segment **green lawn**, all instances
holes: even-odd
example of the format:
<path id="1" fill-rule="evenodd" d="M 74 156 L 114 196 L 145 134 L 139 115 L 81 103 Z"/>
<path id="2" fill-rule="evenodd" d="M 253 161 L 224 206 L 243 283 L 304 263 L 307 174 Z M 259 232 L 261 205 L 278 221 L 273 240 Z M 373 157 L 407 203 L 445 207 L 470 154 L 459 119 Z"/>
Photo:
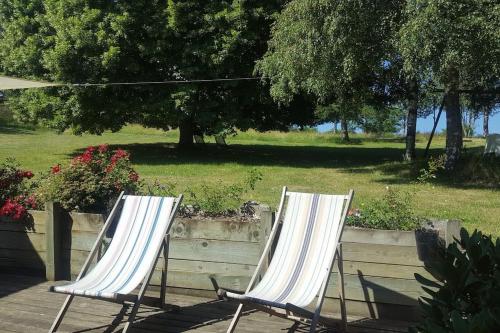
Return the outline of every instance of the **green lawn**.
<path id="1" fill-rule="evenodd" d="M 129 126 L 117 133 L 106 133 L 101 136 L 63 134 L 59 135 L 47 130 L 28 130 L 11 127 L 0 127 L 0 160 L 10 156 L 14 157 L 26 168 L 38 173 L 47 171 L 50 166 L 69 159 L 87 146 L 107 143 L 130 151 L 133 163 L 142 178 L 175 182 L 179 191 L 200 182 L 216 182 L 220 180 L 229 183 L 242 180 L 249 169 L 255 167 L 264 174 L 264 179 L 247 198 L 276 206 L 283 185 L 288 185 L 292 190 L 342 193 L 352 188 L 357 192 L 354 206 L 358 207 L 383 194 L 387 186 L 395 186 L 402 189 L 415 190 L 415 209 L 422 216 L 440 218 L 461 219 L 469 229 L 477 227 L 485 232 L 500 235 L 498 219 L 500 215 L 500 196 L 498 190 L 447 183 L 436 185 L 414 185 L 409 173 L 410 166 L 402 161 L 404 143 L 398 139 L 376 140 L 356 137 L 353 144 L 343 145 L 332 134 L 319 134 L 312 132 L 300 132 L 284 133 L 272 132 L 261 134 L 250 131 L 228 139 L 229 147 L 219 147 L 209 144 L 186 151 L 178 150 L 174 144 L 177 138 L 177 132 L 165 132 L 133 126 Z M 437 137 L 432 146 L 432 153 L 437 154 L 444 146 L 443 137 Z M 466 141 L 467 148 L 481 147 L 485 143 L 481 138 Z M 420 156 L 427 141 L 423 136 L 417 140 Z"/>

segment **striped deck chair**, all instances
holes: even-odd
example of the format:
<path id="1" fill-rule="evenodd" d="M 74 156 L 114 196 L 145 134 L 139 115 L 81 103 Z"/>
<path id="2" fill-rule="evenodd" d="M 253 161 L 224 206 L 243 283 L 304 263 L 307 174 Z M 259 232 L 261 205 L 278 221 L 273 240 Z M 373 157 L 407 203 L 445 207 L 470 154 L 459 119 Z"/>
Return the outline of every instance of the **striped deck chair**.
<path id="1" fill-rule="evenodd" d="M 126 332 L 134 320 L 155 268 L 158 258 L 163 249 L 165 261 L 162 272 L 160 297 L 162 306 L 165 306 L 166 275 L 169 241 L 169 231 L 182 199 L 182 195 L 177 198 L 165 197 L 135 196 L 128 195 L 124 196 L 122 192 L 106 221 L 76 281 L 68 285 L 50 287 L 50 291 L 69 295 L 66 299 L 49 332 L 55 332 L 58 328 L 75 295 L 123 303 L 124 307 L 132 302 L 133 306 L 123 332 Z M 91 271 L 87 273 L 94 258 L 98 252 L 103 238 L 120 209 L 121 212 L 113 238 L 107 250 Z M 142 283 L 141 287 L 137 295 L 129 294 Z"/>
<path id="2" fill-rule="evenodd" d="M 310 323 L 310 332 L 314 332 L 319 322 L 329 325 L 332 321 L 321 317 L 321 310 L 332 267 L 336 258 L 339 269 L 339 285 L 342 321 L 342 330 L 346 329 L 346 318 L 344 298 L 342 256 L 339 244 L 348 210 L 352 201 L 353 191 L 351 190 L 348 195 L 330 195 L 288 192 L 285 186 L 276 219 L 260 261 L 245 293 L 241 294 L 233 291 L 218 289 L 219 296 L 240 303 L 227 332 L 233 332 L 245 305 L 291 320 Z M 282 223 L 280 235 L 271 262 L 267 263 L 270 251 L 280 223 Z M 317 298 L 315 310 L 311 311 L 306 308 Z M 286 201 L 287 208 L 282 222 L 283 207 Z M 263 276 L 260 275 L 264 267 L 268 267 Z"/>

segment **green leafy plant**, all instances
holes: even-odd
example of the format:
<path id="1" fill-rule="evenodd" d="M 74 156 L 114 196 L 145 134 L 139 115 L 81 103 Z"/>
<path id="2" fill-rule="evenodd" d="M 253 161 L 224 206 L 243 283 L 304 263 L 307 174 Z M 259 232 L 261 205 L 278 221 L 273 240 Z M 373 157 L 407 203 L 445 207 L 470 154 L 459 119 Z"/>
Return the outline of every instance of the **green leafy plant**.
<path id="1" fill-rule="evenodd" d="M 349 210 L 347 223 L 352 226 L 375 229 L 398 230 L 415 230 L 420 228 L 420 218 L 415 215 L 411 203 L 411 197 L 410 193 L 397 190 L 388 186 L 383 197 L 372 201 L 367 204 L 366 208 Z"/>
<path id="2" fill-rule="evenodd" d="M 64 167 L 58 164 L 52 167 L 51 171 L 40 185 L 39 194 L 44 201 L 57 201 L 67 210 L 73 210 L 85 212 L 101 213 L 106 211 L 120 192 L 133 193 L 137 192 L 140 186 L 139 177 L 131 166 L 129 155 L 126 151 L 119 149 L 111 151 L 106 144 L 98 147 L 88 147 L 83 154 L 76 156 L 69 165 Z"/>
<path id="3" fill-rule="evenodd" d="M 155 196 L 170 197 L 175 197 L 179 194 L 176 193 L 176 184 L 172 182 L 164 182 L 160 183 L 160 181 L 156 179 L 151 183 L 144 183 L 141 189 L 141 193 L 147 195 Z"/>
<path id="4" fill-rule="evenodd" d="M 262 173 L 255 169 L 249 170 L 249 172 L 245 180 L 240 183 L 228 185 L 224 185 L 220 179 L 215 185 L 207 184 L 203 184 L 198 187 L 200 188 L 191 188 L 186 191 L 188 193 L 195 209 L 200 211 L 204 214 L 209 215 L 228 215 L 233 214 L 239 209 L 243 202 L 243 195 L 249 191 L 254 190 L 256 185 L 262 178 Z"/>
<path id="5" fill-rule="evenodd" d="M 417 182 L 423 184 L 427 183 L 432 180 L 437 178 L 438 172 L 445 169 L 446 155 L 442 154 L 437 157 L 431 157 L 428 162 L 427 167 L 420 170 L 420 174 L 417 178 Z"/>
<path id="6" fill-rule="evenodd" d="M 493 242 L 491 236 L 487 236 L 476 230 L 470 235 L 463 227 L 460 233 L 461 239 L 449 245 L 447 249 L 441 249 L 435 259 L 427 264 L 427 269 L 437 281 L 432 281 L 416 273 L 415 278 L 422 284 L 424 289 L 431 297 L 422 297 L 419 301 L 424 313 L 423 319 L 417 327 L 410 330 L 411 332 L 428 333 L 487 333 L 500 331 L 500 238 Z"/>

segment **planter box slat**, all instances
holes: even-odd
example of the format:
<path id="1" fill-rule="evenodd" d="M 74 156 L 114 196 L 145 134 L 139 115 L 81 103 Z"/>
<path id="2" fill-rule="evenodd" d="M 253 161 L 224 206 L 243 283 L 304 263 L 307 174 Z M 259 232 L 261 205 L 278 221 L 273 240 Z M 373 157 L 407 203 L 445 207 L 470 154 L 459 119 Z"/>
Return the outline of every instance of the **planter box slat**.
<path id="1" fill-rule="evenodd" d="M 211 220 L 204 221 L 181 218 L 176 218 L 171 230 L 172 238 L 178 238 L 201 239 L 249 242 L 261 242 L 260 228 L 261 230 L 260 223 L 252 222 L 227 221 Z"/>
<path id="2" fill-rule="evenodd" d="M 71 221 L 66 221 L 71 224 L 71 229 L 74 231 L 80 231 L 93 233 L 97 234 L 101 229 L 105 221 L 105 217 L 100 214 L 95 214 L 81 213 L 71 212 L 68 217 Z"/>
<path id="3" fill-rule="evenodd" d="M 422 266 L 425 264 L 418 259 L 417 248 L 408 246 L 385 245 L 379 244 L 353 243 L 343 243 L 343 252 L 344 260 L 377 263 L 394 264 L 410 266 Z"/>
<path id="4" fill-rule="evenodd" d="M 247 276 L 251 277 L 256 266 L 255 265 L 237 264 L 224 263 L 189 260 L 182 260 L 170 258 L 168 262 L 169 270 L 193 273 L 212 274 L 217 274 L 217 273 L 235 276 Z M 73 250 L 65 256 L 65 260 L 71 259 L 71 275 L 74 276 L 78 275 L 87 257 L 89 252 L 85 251 Z M 162 266 L 162 260 L 159 260 L 157 267 L 159 271 Z"/>
<path id="5" fill-rule="evenodd" d="M 38 269 L 39 268 L 45 268 L 46 259 L 45 252 L 41 251 L 37 252 L 31 250 L 9 249 L 0 249 L 0 265 L 7 266 L 10 264 L 16 267 L 30 267 Z"/>
<path id="6" fill-rule="evenodd" d="M 385 277 L 407 279 L 414 279 L 414 274 L 418 273 L 427 278 L 432 279 L 432 276 L 426 271 L 424 267 L 410 266 L 394 264 L 376 263 L 354 261 L 344 260 L 344 274 L 358 274 L 360 273 L 365 276 Z M 338 272 L 338 268 L 334 264 L 333 272 Z"/>
<path id="7" fill-rule="evenodd" d="M 360 243 L 384 245 L 405 246 L 415 247 L 416 245 L 415 237 L 413 232 L 409 232 L 393 230 L 383 230 L 365 229 L 349 227 L 345 227 L 341 241 L 344 242 Z"/>
<path id="8" fill-rule="evenodd" d="M 0 234 L 0 248 L 9 249 L 34 250 L 32 251 L 46 251 L 45 236 L 44 234 L 33 233 L 29 233 L 13 231 L 2 231 Z"/>

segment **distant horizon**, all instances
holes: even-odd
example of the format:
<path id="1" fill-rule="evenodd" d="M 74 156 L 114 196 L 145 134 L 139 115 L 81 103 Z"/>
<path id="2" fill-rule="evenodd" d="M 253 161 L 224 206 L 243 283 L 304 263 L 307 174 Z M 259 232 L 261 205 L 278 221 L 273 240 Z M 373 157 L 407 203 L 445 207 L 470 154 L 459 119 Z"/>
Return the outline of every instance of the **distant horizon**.
<path id="1" fill-rule="evenodd" d="M 430 133 L 434 124 L 433 114 L 432 114 L 425 118 L 418 118 L 417 123 L 417 132 L 424 133 Z M 500 134 L 500 113 L 490 116 L 489 123 L 489 133 L 492 134 L 496 133 Z M 474 136 L 482 136 L 483 132 L 483 117 L 481 116 L 475 121 Z M 446 116 L 443 112 L 439 121 L 436 129 L 436 133 L 442 132 L 446 127 Z M 319 125 L 316 127 L 319 132 L 327 132 L 333 130 L 333 123 L 327 123 Z"/>

